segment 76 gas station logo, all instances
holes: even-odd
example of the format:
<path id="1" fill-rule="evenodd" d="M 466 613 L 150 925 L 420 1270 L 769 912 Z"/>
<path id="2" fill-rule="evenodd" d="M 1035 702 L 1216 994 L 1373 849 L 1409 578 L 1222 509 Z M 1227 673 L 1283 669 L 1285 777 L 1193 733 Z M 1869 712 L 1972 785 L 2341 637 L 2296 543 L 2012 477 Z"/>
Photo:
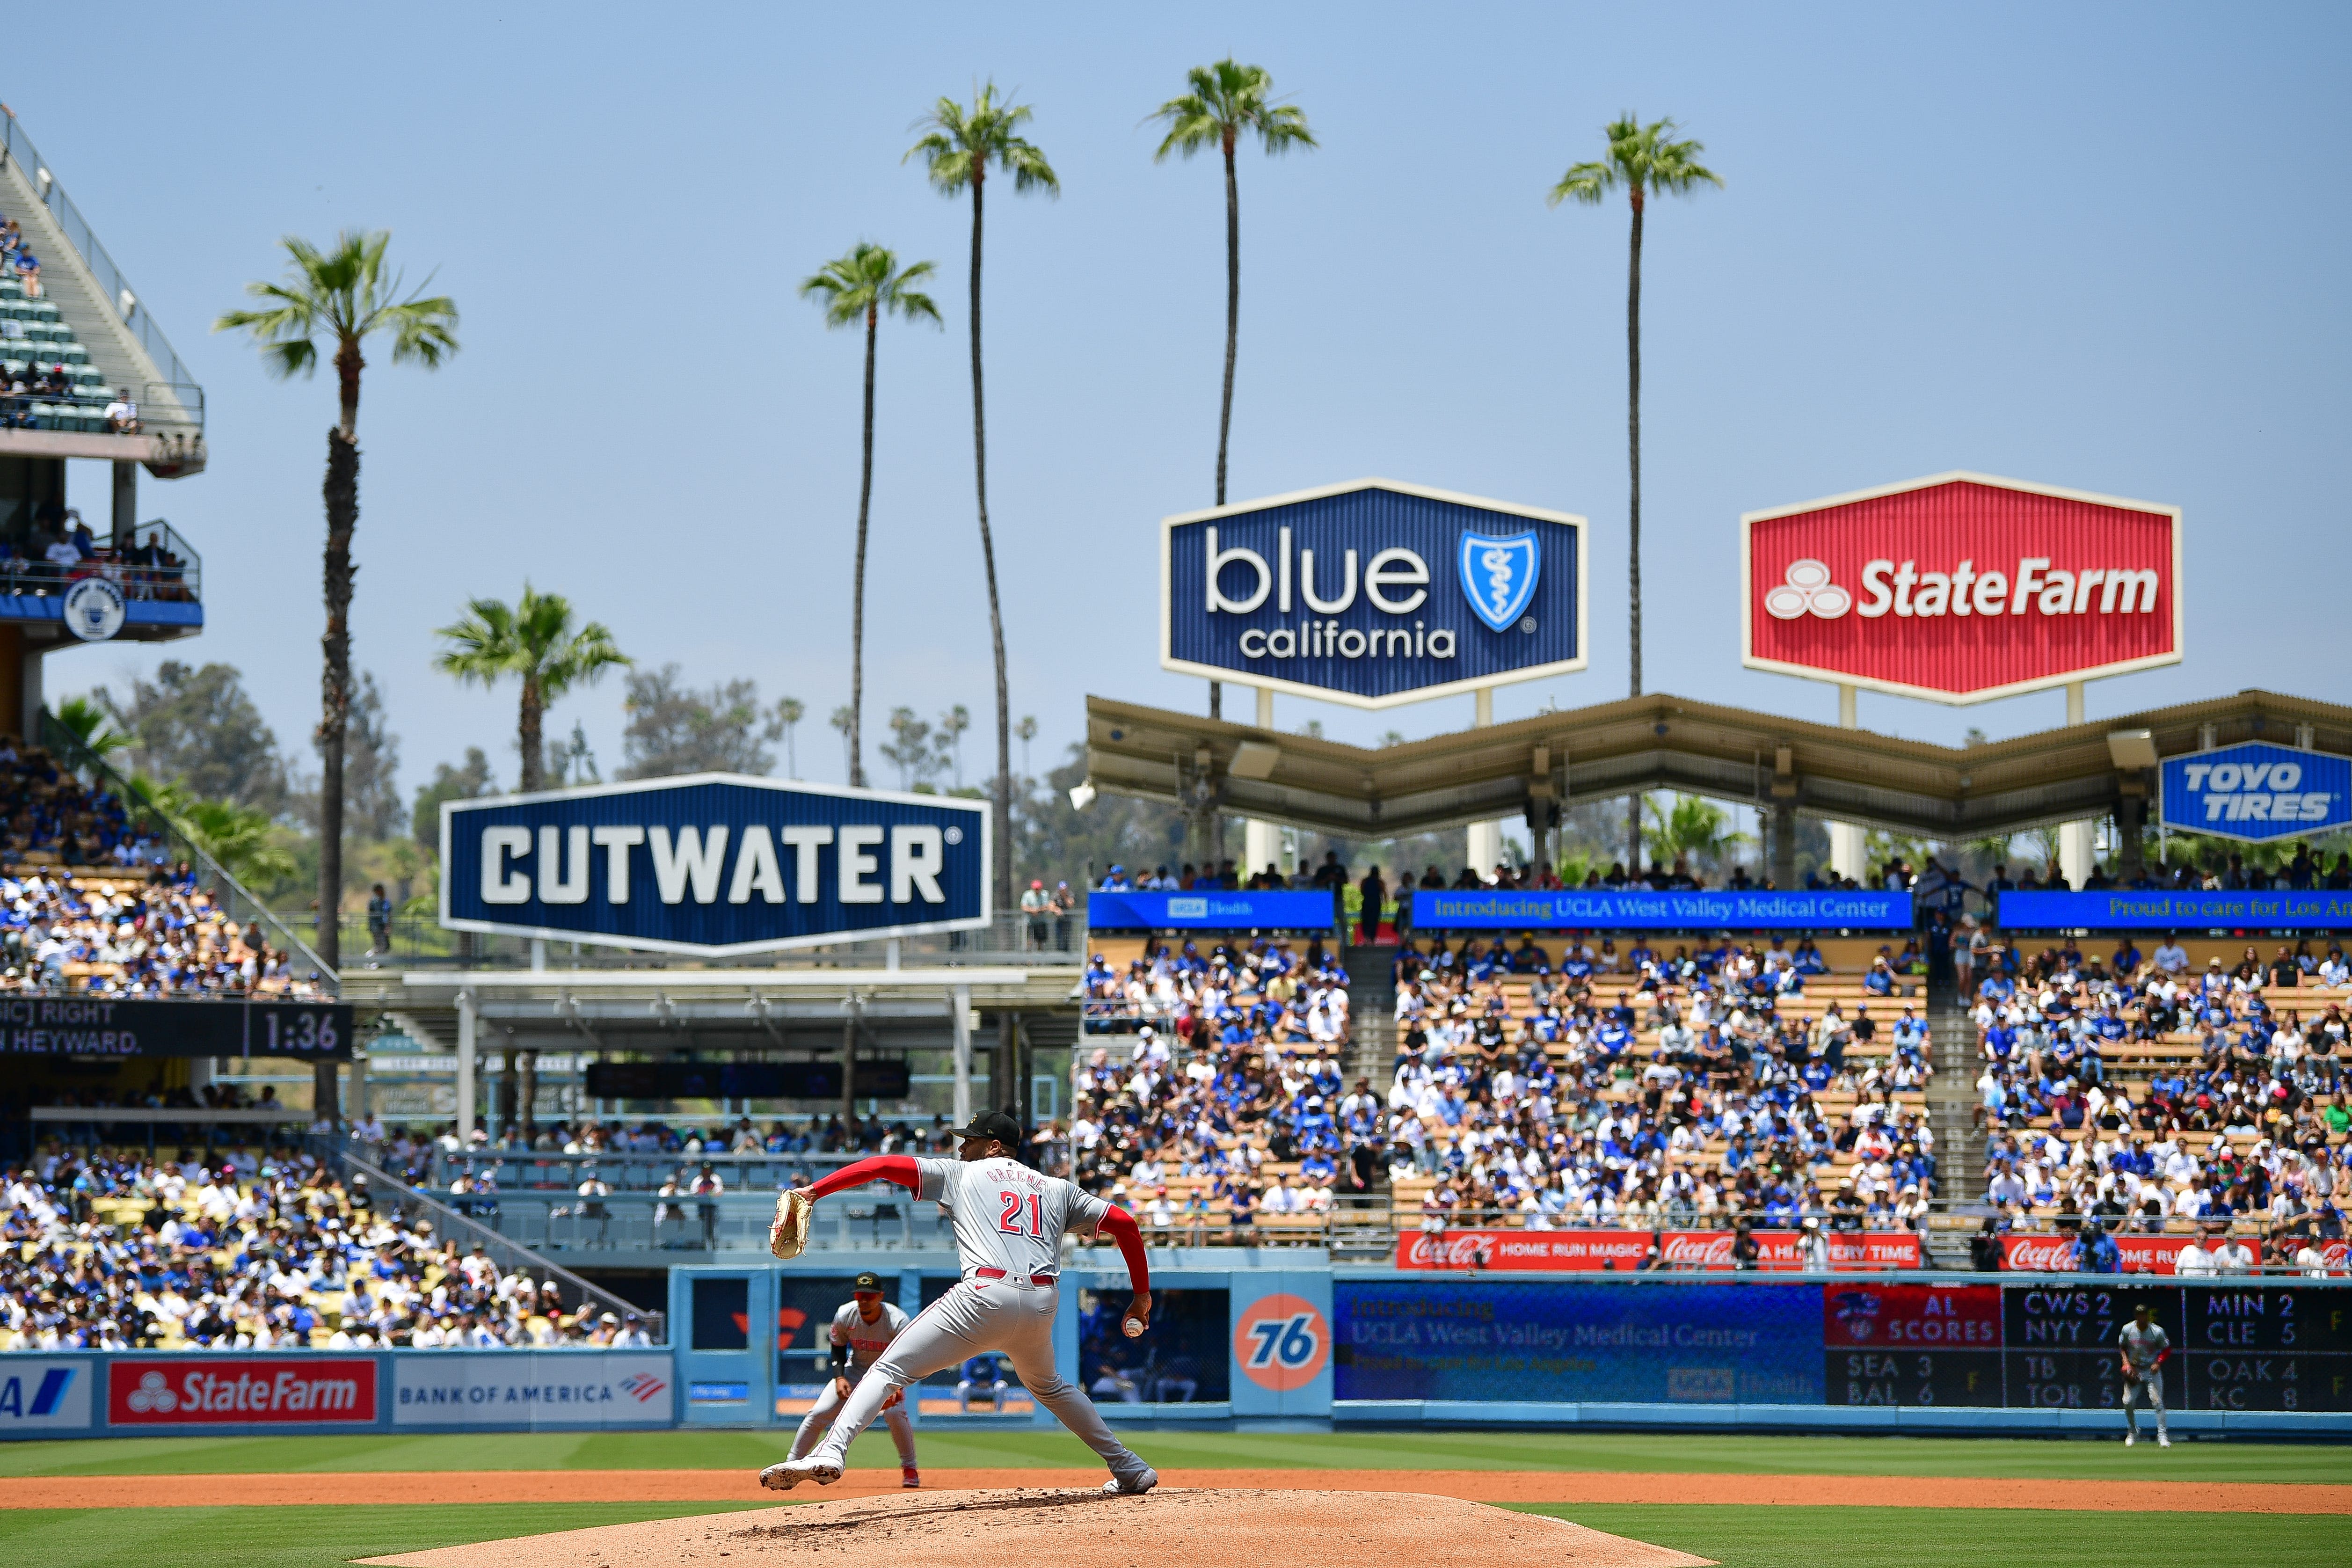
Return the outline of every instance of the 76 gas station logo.
<path id="1" fill-rule="evenodd" d="M 1331 1339 L 1328 1319 L 1315 1304 L 1295 1295 L 1277 1293 L 1258 1299 L 1239 1314 L 1232 1345 L 1236 1365 L 1252 1382 L 1272 1392 L 1288 1392 L 1303 1387 L 1320 1374 L 1328 1363 Z"/>

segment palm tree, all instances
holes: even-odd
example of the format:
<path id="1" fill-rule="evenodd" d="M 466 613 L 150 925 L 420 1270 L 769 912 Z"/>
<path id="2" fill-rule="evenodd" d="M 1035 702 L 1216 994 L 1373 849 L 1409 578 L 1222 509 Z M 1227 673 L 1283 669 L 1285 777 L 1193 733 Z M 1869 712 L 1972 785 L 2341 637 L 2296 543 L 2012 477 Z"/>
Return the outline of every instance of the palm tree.
<path id="1" fill-rule="evenodd" d="M 315 374 L 321 339 L 331 342 L 339 384 L 339 420 L 330 431 L 323 496 L 327 529 L 324 559 L 326 627 L 323 638 L 322 712 L 316 737 L 321 758 L 318 954 L 331 969 L 339 965 L 339 912 L 341 900 L 345 742 L 351 701 L 349 611 L 352 592 L 352 540 L 357 519 L 359 452 L 356 432 L 365 340 L 389 333 L 394 363 L 415 362 L 430 370 L 457 352 L 457 310 L 449 296 L 425 296 L 431 279 L 404 297 L 402 274 L 384 271 L 389 232 L 343 232 L 328 250 L 291 236 L 281 241 L 291 261 L 284 282 L 249 282 L 246 291 L 261 308 L 224 313 L 213 330 L 249 332 L 268 373 L 280 377 Z M 334 1118 L 332 1064 L 320 1064 L 319 1112 Z"/>
<path id="2" fill-rule="evenodd" d="M 573 609 L 562 595 L 539 594 L 528 583 L 513 607 L 495 599 L 474 598 L 462 619 L 436 632 L 447 644 L 435 658 L 436 668 L 460 679 L 490 688 L 501 678 L 512 675 L 520 680 L 519 741 L 521 761 L 520 789 L 528 794 L 544 784 L 543 713 L 575 685 L 598 681 L 606 668 L 634 663 L 614 643 L 610 631 L 599 622 L 575 626 Z"/>
<path id="3" fill-rule="evenodd" d="M 1640 303 L 1642 245 L 1646 198 L 1650 194 L 1687 195 L 1703 184 L 1722 187 L 1723 180 L 1696 162 L 1705 150 L 1700 142 L 1671 140 L 1677 124 L 1668 117 L 1645 126 L 1630 111 L 1605 128 L 1607 149 L 1602 161 L 1573 164 L 1549 195 L 1550 205 L 1572 199 L 1585 205 L 1599 205 L 1608 193 L 1622 186 L 1626 190 L 1632 212 L 1628 295 L 1629 410 L 1629 585 L 1632 696 L 1642 695 L 1641 479 L 1640 458 Z M 1637 864 L 1642 847 L 1640 796 L 1629 797 L 1629 851 Z"/>
<path id="4" fill-rule="evenodd" d="M 1211 66 L 1192 68 L 1187 74 L 1189 91 L 1163 104 L 1151 117 L 1169 127 L 1153 157 L 1162 163 L 1173 152 L 1188 159 L 1210 145 L 1219 148 L 1223 158 L 1226 206 L 1226 266 L 1228 289 L 1225 348 L 1215 480 L 1215 505 L 1226 503 L 1229 434 L 1237 349 L 1239 255 L 1236 147 L 1243 133 L 1254 132 L 1266 155 L 1277 155 L 1295 147 L 1312 149 L 1318 145 L 1300 109 L 1270 101 L 1271 76 L 1260 66 L 1241 66 L 1229 57 Z M 1211 682 L 1211 717 L 1221 715 L 1221 683 Z"/>
<path id="5" fill-rule="evenodd" d="M 821 299 L 829 329 L 864 323 L 866 333 L 863 459 L 855 557 L 853 599 L 853 684 L 847 735 L 851 785 L 862 786 L 862 668 L 863 597 L 873 463 L 877 337 L 879 319 L 886 314 L 944 325 L 936 306 L 927 295 L 908 287 L 932 275 L 935 264 L 922 260 L 901 269 L 892 250 L 863 240 L 846 255 L 826 264 L 799 286 L 802 297 Z"/>
<path id="6" fill-rule="evenodd" d="M 997 100 L 992 81 L 982 88 L 970 108 L 944 97 L 916 128 L 925 132 L 905 157 L 922 157 L 932 186 L 951 199 L 968 188 L 972 197 L 971 253 L 970 269 L 971 344 L 978 517 L 990 613 L 995 679 L 997 768 L 993 789 L 994 906 L 1001 911 L 1013 906 L 1009 694 L 1002 616 L 987 509 L 982 339 L 982 277 L 984 183 L 991 164 L 1012 176 L 1016 194 L 1037 190 L 1057 196 L 1059 181 L 1041 151 L 1018 132 L 1033 113 L 1028 107 Z"/>
<path id="7" fill-rule="evenodd" d="M 787 696 L 781 699 L 777 704 L 774 729 L 780 731 L 787 751 L 787 778 L 797 779 L 796 753 L 794 741 L 796 725 L 806 714 L 805 705 L 796 698 Z"/>
<path id="8" fill-rule="evenodd" d="M 84 695 L 66 699 L 59 704 L 55 716 L 60 724 L 79 739 L 92 754 L 102 761 L 135 744 L 135 737 L 116 727 L 110 713 L 100 703 Z"/>

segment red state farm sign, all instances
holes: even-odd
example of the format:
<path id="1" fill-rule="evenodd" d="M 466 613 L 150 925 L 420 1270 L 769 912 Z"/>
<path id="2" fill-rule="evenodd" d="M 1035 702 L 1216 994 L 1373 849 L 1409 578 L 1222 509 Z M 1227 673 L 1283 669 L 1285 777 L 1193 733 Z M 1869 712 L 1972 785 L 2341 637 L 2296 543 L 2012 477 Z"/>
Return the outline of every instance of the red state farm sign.
<path id="1" fill-rule="evenodd" d="M 2180 510 L 1970 474 L 1948 474 L 1788 508 L 1743 514 L 1743 661 L 1747 666 L 1955 703 L 1973 702 L 2181 660 Z"/>
<path id="2" fill-rule="evenodd" d="M 116 1360 L 108 1366 L 107 1421 L 110 1426 L 203 1424 L 373 1424 L 377 1417 L 377 1363 L 373 1358 L 331 1359 L 307 1356 L 261 1360 L 226 1360 L 207 1356 L 201 1359 Z"/>

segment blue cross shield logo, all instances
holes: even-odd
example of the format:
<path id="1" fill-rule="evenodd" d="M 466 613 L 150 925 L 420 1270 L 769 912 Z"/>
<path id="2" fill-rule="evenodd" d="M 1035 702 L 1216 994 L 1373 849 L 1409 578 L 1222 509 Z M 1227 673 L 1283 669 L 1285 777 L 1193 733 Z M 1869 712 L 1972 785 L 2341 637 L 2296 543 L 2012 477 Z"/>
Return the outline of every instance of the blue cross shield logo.
<path id="1" fill-rule="evenodd" d="M 1458 542 L 1458 570 L 1464 594 L 1480 620 L 1496 632 L 1506 630 L 1520 618 L 1532 598 L 1540 570 L 1541 553 L 1537 533 L 1532 530 L 1500 537 L 1465 531 Z"/>

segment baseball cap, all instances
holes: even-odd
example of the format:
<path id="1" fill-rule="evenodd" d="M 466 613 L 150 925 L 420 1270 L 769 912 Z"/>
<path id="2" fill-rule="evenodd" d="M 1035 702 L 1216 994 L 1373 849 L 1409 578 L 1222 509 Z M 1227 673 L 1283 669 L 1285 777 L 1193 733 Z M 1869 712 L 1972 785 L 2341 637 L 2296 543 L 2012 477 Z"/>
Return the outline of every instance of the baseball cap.
<path id="1" fill-rule="evenodd" d="M 854 1292 L 881 1292 L 884 1289 L 880 1276 L 876 1271 L 866 1270 L 858 1274 L 853 1283 Z"/>
<path id="2" fill-rule="evenodd" d="M 970 1125 L 956 1131 L 957 1138 L 994 1139 L 1010 1147 L 1017 1145 L 1023 1136 L 1018 1124 L 1011 1116 L 1002 1112 L 977 1115 Z"/>

